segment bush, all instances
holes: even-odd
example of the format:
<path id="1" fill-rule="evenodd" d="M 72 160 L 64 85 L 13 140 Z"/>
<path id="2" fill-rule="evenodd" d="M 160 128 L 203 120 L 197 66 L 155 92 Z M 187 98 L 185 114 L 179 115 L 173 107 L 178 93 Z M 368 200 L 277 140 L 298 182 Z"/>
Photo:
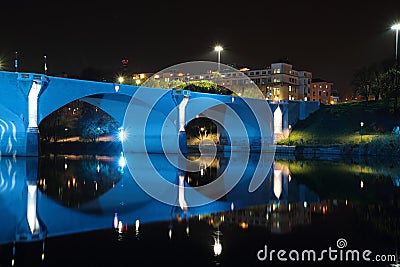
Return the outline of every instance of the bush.
<path id="1" fill-rule="evenodd" d="M 360 150 L 361 154 L 375 155 L 394 156 L 400 156 L 400 137 L 396 135 L 387 135 L 383 136 L 379 136 L 371 140 L 370 142 L 366 143 L 361 143 L 360 146 Z"/>

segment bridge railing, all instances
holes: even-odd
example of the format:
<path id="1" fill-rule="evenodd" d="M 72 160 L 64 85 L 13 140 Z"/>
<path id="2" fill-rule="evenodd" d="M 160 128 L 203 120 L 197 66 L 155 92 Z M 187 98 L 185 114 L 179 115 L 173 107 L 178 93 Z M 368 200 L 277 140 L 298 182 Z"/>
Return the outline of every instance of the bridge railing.
<path id="1" fill-rule="evenodd" d="M 43 74 L 25 73 L 18 73 L 18 80 L 31 80 L 42 81 L 46 81 L 48 80 L 47 76 Z"/>

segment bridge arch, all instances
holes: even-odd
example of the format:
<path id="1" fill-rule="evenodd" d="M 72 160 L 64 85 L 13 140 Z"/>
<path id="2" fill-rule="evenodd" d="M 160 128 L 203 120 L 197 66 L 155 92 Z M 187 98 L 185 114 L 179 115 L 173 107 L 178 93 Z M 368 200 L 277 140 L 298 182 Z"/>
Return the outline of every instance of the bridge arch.
<path id="1" fill-rule="evenodd" d="M 259 120 L 256 113 L 261 111 L 259 109 L 269 105 L 262 103 L 260 99 L 244 99 L 240 97 L 199 93 L 191 93 L 191 101 L 188 102 L 186 113 L 186 125 L 196 117 L 207 117 L 215 120 L 218 119 L 220 125 L 224 129 L 218 129 L 219 131 L 221 144 L 233 146 L 242 146 L 246 144 L 253 145 L 258 145 L 262 142 L 271 142 L 273 135 L 272 130 L 273 128 L 272 123 L 273 121 L 271 112 L 265 112 L 263 119 Z M 239 123 L 243 123 L 246 131 L 246 136 L 243 136 L 243 133 L 237 125 Z"/>
<path id="2" fill-rule="evenodd" d="M 187 139 L 187 145 L 199 145 L 200 142 L 205 139 L 209 139 L 213 141 L 213 142 L 217 144 L 221 144 L 228 140 L 228 136 L 223 126 L 215 120 L 208 118 L 202 114 L 199 114 L 198 117 L 194 118 L 186 124 L 185 128 Z"/>
<path id="3" fill-rule="evenodd" d="M 79 100 L 71 102 L 61 107 L 41 120 L 38 126 L 39 144 L 41 146 L 42 152 L 48 153 L 47 148 L 58 149 L 62 144 L 56 144 L 54 143 L 70 141 L 70 142 L 86 140 L 100 140 L 97 139 L 106 135 L 116 140 L 119 132 L 120 123 L 115 118 L 115 114 L 111 114 L 104 109 L 101 105 L 97 106 L 90 103 L 84 99 L 79 99 Z"/>
<path id="4" fill-rule="evenodd" d="M 65 105 L 79 99 L 90 101 L 94 103 L 93 99 L 101 95 L 110 95 L 106 98 L 112 101 L 118 101 L 120 109 L 119 113 L 124 114 L 124 106 L 121 106 L 122 103 L 129 102 L 130 97 L 135 93 L 138 87 L 134 86 L 92 81 L 87 81 L 75 79 L 69 79 L 54 77 L 50 77 L 46 86 L 39 95 L 38 112 L 38 123 L 50 114 Z M 112 115 L 119 109 L 115 109 L 113 113 L 111 110 L 105 110 L 107 105 L 106 104 L 103 108 L 99 106 L 104 111 L 120 121 L 121 115 L 117 114 Z"/>

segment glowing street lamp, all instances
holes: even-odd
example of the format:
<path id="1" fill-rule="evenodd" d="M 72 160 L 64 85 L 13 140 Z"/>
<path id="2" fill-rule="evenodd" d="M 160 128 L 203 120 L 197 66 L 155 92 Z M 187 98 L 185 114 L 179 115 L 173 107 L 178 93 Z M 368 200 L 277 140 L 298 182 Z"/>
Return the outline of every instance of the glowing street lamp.
<path id="1" fill-rule="evenodd" d="M 120 142 L 124 142 L 126 139 L 126 134 L 125 130 L 121 127 L 120 126 L 118 133 L 118 138 Z"/>
<path id="2" fill-rule="evenodd" d="M 395 104 L 396 108 L 394 109 L 397 109 L 397 105 L 398 89 L 399 91 L 397 78 L 398 68 L 398 33 L 400 29 L 400 23 L 399 23 L 392 25 L 391 29 L 396 31 L 395 55 L 395 69 L 396 67 L 395 77 L 396 89 Z M 397 110 L 394 111 L 397 112 Z"/>
<path id="3" fill-rule="evenodd" d="M 47 68 L 48 70 L 47 65 L 47 55 L 44 55 L 44 73 L 46 76 L 47 72 Z"/>
<path id="4" fill-rule="evenodd" d="M 118 81 L 121 85 L 124 81 L 124 77 L 123 76 L 119 76 L 118 79 Z"/>
<path id="5" fill-rule="evenodd" d="M 395 49 L 395 53 L 396 65 L 398 61 L 398 33 L 400 29 L 400 23 L 396 23 L 398 24 L 394 24 L 391 28 L 391 29 L 396 31 L 396 38 Z"/>
<path id="6" fill-rule="evenodd" d="M 360 122 L 360 128 L 361 126 L 360 131 L 360 137 L 362 143 L 362 127 L 364 126 L 364 122 Z"/>
<path id="7" fill-rule="evenodd" d="M 214 52 L 215 50 L 218 54 L 218 72 L 220 72 L 220 63 L 221 51 L 223 51 L 223 47 L 221 45 L 217 45 L 216 47 L 215 45 Z"/>

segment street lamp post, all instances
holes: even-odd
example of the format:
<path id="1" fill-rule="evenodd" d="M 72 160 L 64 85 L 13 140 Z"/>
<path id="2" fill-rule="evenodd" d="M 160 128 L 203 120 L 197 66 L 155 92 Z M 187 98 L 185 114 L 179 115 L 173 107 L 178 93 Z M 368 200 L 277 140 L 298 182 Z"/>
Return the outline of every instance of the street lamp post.
<path id="1" fill-rule="evenodd" d="M 47 75 L 47 55 L 44 55 L 44 74 Z"/>
<path id="2" fill-rule="evenodd" d="M 395 51 L 395 84 L 396 88 L 395 101 L 395 108 L 394 112 L 396 113 L 397 111 L 397 107 L 398 89 L 398 73 L 397 75 L 398 69 L 398 33 L 400 29 L 400 23 L 399 23 L 392 25 L 391 29 L 396 31 Z"/>
<path id="3" fill-rule="evenodd" d="M 207 130 L 206 132 L 205 127 L 201 127 L 199 130 L 200 139 L 203 140 L 206 136 Z M 204 133 L 204 138 L 203 136 Z"/>
<path id="4" fill-rule="evenodd" d="M 400 29 L 400 23 L 396 23 L 398 24 L 394 24 L 391 28 L 391 29 L 396 31 L 396 41 L 395 46 L 396 44 L 395 49 L 395 58 L 396 62 L 395 62 L 397 66 L 398 60 L 398 33 Z"/>
<path id="5" fill-rule="evenodd" d="M 16 50 L 15 55 L 14 63 L 15 71 L 16 73 L 18 70 L 18 53 Z"/>
<path id="6" fill-rule="evenodd" d="M 360 140 L 362 143 L 362 127 L 364 126 L 364 122 L 360 122 Z"/>
<path id="7" fill-rule="evenodd" d="M 216 47 L 215 45 L 214 52 L 215 50 L 218 54 L 218 72 L 220 72 L 220 61 L 221 51 L 223 51 L 223 50 L 222 46 L 218 45 Z"/>
<path id="8" fill-rule="evenodd" d="M 290 135 L 291 127 L 292 127 L 290 123 L 288 126 L 289 131 L 288 132 L 288 144 L 290 147 Z"/>

